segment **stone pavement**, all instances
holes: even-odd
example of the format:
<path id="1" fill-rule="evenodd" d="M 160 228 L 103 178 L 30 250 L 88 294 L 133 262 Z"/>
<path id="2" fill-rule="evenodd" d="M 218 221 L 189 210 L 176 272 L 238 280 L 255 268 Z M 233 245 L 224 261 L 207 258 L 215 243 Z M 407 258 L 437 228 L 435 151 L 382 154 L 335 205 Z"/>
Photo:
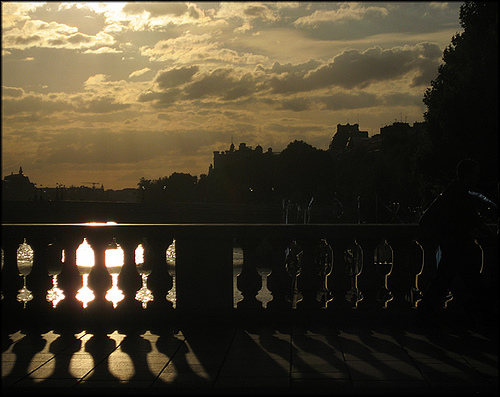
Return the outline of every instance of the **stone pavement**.
<path id="1" fill-rule="evenodd" d="M 364 318 L 359 312 L 349 316 L 325 317 L 313 320 L 303 317 L 282 321 L 242 319 L 235 321 L 177 321 L 173 323 L 164 320 L 146 324 L 139 321 L 119 326 L 70 323 L 48 324 L 32 326 L 17 326 L 6 321 L 2 323 L 2 395 L 260 395 L 434 395 L 438 394 L 461 395 L 498 395 L 498 339 L 496 326 L 474 332 L 453 322 L 437 325 L 426 332 L 420 332 L 405 319 Z"/>

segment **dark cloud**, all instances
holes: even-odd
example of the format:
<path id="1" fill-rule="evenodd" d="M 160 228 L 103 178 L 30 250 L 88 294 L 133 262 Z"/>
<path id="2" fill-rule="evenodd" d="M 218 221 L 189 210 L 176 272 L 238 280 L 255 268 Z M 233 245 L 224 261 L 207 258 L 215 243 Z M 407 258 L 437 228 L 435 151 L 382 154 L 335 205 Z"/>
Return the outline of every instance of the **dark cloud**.
<path id="1" fill-rule="evenodd" d="M 310 99 L 304 98 L 297 98 L 289 100 L 284 100 L 281 104 L 281 106 L 277 109 L 284 110 L 290 110 L 298 112 L 301 111 L 308 110 L 310 107 Z"/>
<path id="2" fill-rule="evenodd" d="M 193 75 L 198 72 L 199 68 L 198 66 L 193 66 L 189 67 L 173 68 L 166 71 L 159 72 L 155 79 L 155 81 L 161 89 L 168 88 L 178 86 L 188 82 L 192 79 Z"/>
<path id="3" fill-rule="evenodd" d="M 413 82 L 414 86 L 424 84 L 426 80 L 432 73 L 437 74 L 438 59 L 442 53 L 437 45 L 429 43 L 412 47 L 398 47 L 386 50 L 377 47 L 361 52 L 355 49 L 348 50 L 335 57 L 332 62 L 307 73 L 293 71 L 271 78 L 268 84 L 274 93 L 290 93 L 314 90 L 334 86 L 351 89 L 356 88 L 364 88 L 373 83 L 402 77 L 412 71 L 418 72 L 418 76 Z"/>
<path id="4" fill-rule="evenodd" d="M 261 69 L 266 71 L 279 74 L 286 73 L 307 72 L 315 69 L 321 65 L 320 61 L 313 59 L 307 61 L 309 62 L 294 65 L 289 63 L 283 65 L 278 62 L 274 62 L 274 63 L 270 69 Z"/>
<path id="5" fill-rule="evenodd" d="M 243 11 L 245 15 L 252 17 L 257 17 L 266 18 L 269 12 L 269 10 L 266 6 L 262 5 L 249 5 Z"/>
<path id="6" fill-rule="evenodd" d="M 200 18 L 200 14 L 196 7 L 192 5 L 189 5 L 188 8 L 188 13 L 190 17 L 194 19 L 198 19 Z"/>
<path id="7" fill-rule="evenodd" d="M 249 74 L 246 74 L 240 77 L 233 74 L 231 69 L 224 69 L 220 68 L 206 74 L 199 79 L 187 85 L 184 90 L 187 99 L 198 99 L 211 96 L 220 97 L 225 100 L 233 100 L 241 97 L 250 95 L 255 89 L 254 85 L 255 85 L 253 77 Z"/>
<path id="8" fill-rule="evenodd" d="M 60 38 L 58 39 L 50 39 L 46 42 L 50 45 L 53 46 L 63 46 L 67 43 L 66 39 L 62 39 Z"/>
<path id="9" fill-rule="evenodd" d="M 72 44 L 82 44 L 88 43 L 92 41 L 92 38 L 89 36 L 79 33 L 69 36 L 67 40 L 67 41 Z"/>
<path id="10" fill-rule="evenodd" d="M 19 36 L 9 36 L 5 38 L 5 42 L 2 44 L 6 47 L 8 47 L 12 45 L 21 45 L 26 46 L 37 42 L 41 42 L 42 38 L 38 35 L 32 35 L 27 37 Z"/>
<path id="11" fill-rule="evenodd" d="M 362 92 L 350 93 L 342 92 L 320 98 L 319 102 L 323 103 L 325 108 L 328 110 L 332 110 L 337 111 L 337 110 L 354 109 L 367 108 L 380 105 L 380 101 L 377 95 L 360 91 Z"/>
<path id="12" fill-rule="evenodd" d="M 33 19 L 48 22 L 55 22 L 78 28 L 78 31 L 84 34 L 90 35 L 94 35 L 101 31 L 105 24 L 105 16 L 94 11 L 86 7 L 79 7 L 75 4 L 69 5 L 65 7 L 61 7 L 56 3 L 49 2 L 45 4 L 42 4 L 29 14 Z"/>
<path id="13" fill-rule="evenodd" d="M 20 88 L 12 87 L 2 87 L 2 96 L 5 97 L 19 98 L 19 97 L 23 96 L 24 92 L 24 90 Z"/>
<path id="14" fill-rule="evenodd" d="M 131 106 L 127 104 L 116 103 L 115 98 L 109 97 L 98 97 L 90 100 L 78 101 L 74 102 L 74 111 L 81 113 L 110 113 L 127 109 Z"/>
<path id="15" fill-rule="evenodd" d="M 60 111 L 71 110 L 71 106 L 67 101 L 61 100 L 51 100 L 40 95 L 29 94 L 24 96 L 13 98 L 12 96 L 9 98 L 2 97 L 2 110 L 4 116 L 10 116 L 19 113 L 39 113 L 48 114 Z"/>

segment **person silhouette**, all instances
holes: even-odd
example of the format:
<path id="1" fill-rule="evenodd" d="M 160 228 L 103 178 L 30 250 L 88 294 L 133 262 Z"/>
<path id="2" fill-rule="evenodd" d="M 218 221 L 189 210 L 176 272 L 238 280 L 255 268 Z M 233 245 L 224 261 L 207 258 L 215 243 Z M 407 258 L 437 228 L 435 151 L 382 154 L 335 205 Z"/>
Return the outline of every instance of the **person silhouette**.
<path id="1" fill-rule="evenodd" d="M 495 237 L 494 232 L 490 229 L 479 215 L 476 209 L 473 195 L 469 193 L 478 185 L 480 174 L 480 166 L 477 161 L 470 159 L 463 159 L 456 166 L 456 180 L 452 181 L 445 189 L 431 204 L 421 217 L 419 223 L 437 242 L 440 256 L 436 272 L 417 307 L 417 325 L 425 327 L 429 325 L 433 314 L 443 299 L 448 293 L 451 285 L 457 275 L 466 283 L 468 296 L 465 306 L 472 324 L 476 325 L 480 318 L 484 295 L 483 281 L 481 271 L 481 261 L 477 259 L 478 246 L 475 242 L 476 238 L 484 238 Z"/>

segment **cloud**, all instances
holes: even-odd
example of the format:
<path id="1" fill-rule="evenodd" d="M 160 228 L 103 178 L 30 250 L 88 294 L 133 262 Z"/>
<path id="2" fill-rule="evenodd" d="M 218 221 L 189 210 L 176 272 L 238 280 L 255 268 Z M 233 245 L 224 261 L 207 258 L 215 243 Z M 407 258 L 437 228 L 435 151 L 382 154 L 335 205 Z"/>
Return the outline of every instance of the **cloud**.
<path id="1" fill-rule="evenodd" d="M 78 113 L 113 113 L 119 111 L 124 110 L 130 107 L 130 105 L 116 102 L 115 97 L 97 97 L 89 99 L 79 100 L 74 101 L 74 111 Z"/>
<path id="2" fill-rule="evenodd" d="M 155 78 L 155 81 L 158 85 L 160 89 L 175 87 L 184 84 L 192 80 L 193 75 L 199 71 L 199 67 L 195 65 L 194 66 L 188 67 L 174 68 L 164 71 L 159 72 Z"/>
<path id="3" fill-rule="evenodd" d="M 429 4 L 429 8 L 433 9 L 444 10 L 448 9 L 449 7 L 448 3 L 446 2 L 432 2 Z"/>
<path id="4" fill-rule="evenodd" d="M 129 74 L 129 78 L 142 76 L 144 74 L 151 70 L 150 68 L 146 67 L 145 68 L 138 70 L 136 70 Z"/>
<path id="5" fill-rule="evenodd" d="M 338 22 L 354 20 L 360 20 L 369 16 L 375 15 L 376 16 L 387 16 L 389 13 L 386 7 L 378 6 L 365 6 L 355 2 L 349 2 L 345 3 L 341 3 L 339 8 L 335 10 L 316 10 L 311 14 L 297 19 L 294 23 L 297 26 L 315 25 L 319 23 L 328 22 Z"/>
<path id="6" fill-rule="evenodd" d="M 311 100 L 308 98 L 296 98 L 289 100 L 285 100 L 280 104 L 282 105 L 276 109 L 287 110 L 291 110 L 297 112 L 307 110 L 310 108 L 310 104 Z"/>
<path id="7" fill-rule="evenodd" d="M 95 35 L 90 35 L 79 32 L 77 28 L 55 22 L 48 23 L 37 20 L 26 20 L 21 28 L 16 27 L 4 32 L 3 31 L 2 46 L 7 49 L 17 49 L 24 50 L 33 47 L 80 49 L 114 45 L 114 40 L 112 36 L 104 32 L 100 32 Z"/>
<path id="8" fill-rule="evenodd" d="M 217 12 L 216 17 L 225 19 L 238 18 L 245 20 L 251 20 L 258 19 L 274 21 L 278 18 L 274 11 L 270 9 L 267 5 L 261 3 L 241 2 L 222 2 Z"/>
<path id="9" fill-rule="evenodd" d="M 51 114 L 55 112 L 66 111 L 73 109 L 65 96 L 60 95 L 47 95 L 31 93 L 26 93 L 24 90 L 10 87 L 3 87 L 2 92 L 2 106 L 3 116 L 7 117 L 18 114 Z"/>
<path id="10" fill-rule="evenodd" d="M 435 77 L 442 52 L 435 43 L 420 43 L 413 46 L 394 47 L 386 50 L 374 47 L 362 52 L 356 49 L 346 50 L 327 63 L 314 60 L 296 64 L 275 62 L 268 69 L 259 64 L 253 72 L 247 72 L 234 68 L 225 68 L 203 69 L 197 65 L 173 68 L 159 72 L 155 79 L 156 89 L 151 88 L 141 94 L 139 100 L 143 102 L 153 102 L 154 106 L 169 106 L 175 103 L 197 100 L 234 101 L 246 98 L 254 101 L 279 100 L 278 110 L 291 110 L 297 112 L 312 109 L 315 103 L 327 110 L 335 110 L 372 107 L 380 104 L 380 98 L 371 93 L 358 91 L 380 83 L 407 79 L 406 88 L 425 87 Z M 323 95 L 320 99 L 311 97 L 307 100 L 299 97 L 289 98 L 290 95 L 321 90 L 338 90 L 328 96 Z M 338 89 L 357 89 L 352 94 L 339 93 Z"/>
<path id="11" fill-rule="evenodd" d="M 360 116 L 363 121 L 361 128 L 376 133 L 378 128 L 401 114 L 422 116 L 424 90 L 436 76 L 443 49 L 458 29 L 459 3 L 445 3 L 223 2 L 219 3 L 147 2 L 124 3 L 116 2 L 30 3 L 2 3 L 2 83 L 2 164 L 36 164 L 29 176 L 38 183 L 54 183 L 66 169 L 75 178 L 80 178 L 78 170 L 98 175 L 110 169 L 105 187 L 134 187 L 141 176 L 155 178 L 176 171 L 198 174 L 207 170 L 213 150 L 226 150 L 232 140 L 282 150 L 292 139 L 300 139 L 319 147 L 327 147 L 335 125 Z M 122 180 L 124 174 L 136 179 Z"/>
<path id="12" fill-rule="evenodd" d="M 120 163 L 127 164 L 154 159 L 164 154 L 164 148 L 168 145 L 168 141 L 163 133 L 154 131 L 143 131 L 139 133 L 132 131 L 123 131 L 118 135 L 108 128 L 68 128 L 63 136 L 52 136 L 45 139 L 40 149 L 45 155 L 38 159 L 38 163 L 57 164 L 73 164 L 77 165 L 94 164 L 115 164 Z"/>
<path id="13" fill-rule="evenodd" d="M 418 73 L 418 77 L 413 80 L 413 85 L 423 85 L 428 76 L 437 71 L 438 54 L 442 54 L 436 44 L 426 43 L 413 46 L 396 47 L 384 50 L 379 47 L 374 47 L 362 52 L 355 49 L 348 50 L 336 56 L 333 61 L 307 73 L 287 73 L 282 76 L 275 76 L 268 82 L 274 93 L 288 93 L 308 91 L 334 86 L 345 88 L 364 88 L 373 83 L 381 81 L 400 78 L 412 71 Z"/>
<path id="14" fill-rule="evenodd" d="M 159 62 L 172 62 L 176 64 L 187 64 L 204 62 L 214 64 L 224 64 L 228 63 L 246 65 L 256 65 L 260 63 L 269 61 L 267 57 L 257 54 L 247 53 L 224 47 L 224 43 L 218 41 L 210 33 L 196 34 L 187 33 L 187 34 L 173 38 L 159 41 L 152 47 L 144 46 L 140 48 L 141 55 L 148 57 L 150 61 Z"/>
<path id="15" fill-rule="evenodd" d="M 319 101 L 324 104 L 324 108 L 328 110 L 333 110 L 335 111 L 349 109 L 359 109 L 373 107 L 381 104 L 381 102 L 376 94 L 361 91 L 357 92 L 341 92 L 326 96 L 321 97 Z"/>
<path id="16" fill-rule="evenodd" d="M 3 98 L 6 97 L 18 98 L 23 96 L 24 95 L 24 91 L 22 88 L 12 87 L 8 87 L 2 86 L 2 96 Z"/>
<path id="17" fill-rule="evenodd" d="M 141 14 L 146 11 L 151 17 L 157 17 L 161 16 L 170 15 L 178 16 L 182 15 L 188 11 L 188 6 L 183 3 L 172 2 L 162 3 L 146 3 L 138 2 L 136 3 L 128 3 L 121 9 L 125 13 L 134 15 Z"/>
<path id="18" fill-rule="evenodd" d="M 103 47 L 101 47 L 95 50 L 89 49 L 83 52 L 85 54 L 112 54 L 123 53 L 123 51 L 112 48 L 105 46 Z"/>

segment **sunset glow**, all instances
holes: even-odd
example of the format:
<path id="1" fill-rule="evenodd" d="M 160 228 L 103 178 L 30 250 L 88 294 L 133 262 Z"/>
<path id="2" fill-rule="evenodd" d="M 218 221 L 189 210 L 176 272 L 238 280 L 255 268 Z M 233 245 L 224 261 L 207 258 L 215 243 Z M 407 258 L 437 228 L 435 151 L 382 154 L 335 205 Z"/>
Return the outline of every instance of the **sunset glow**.
<path id="1" fill-rule="evenodd" d="M 140 178 L 155 179 L 181 172 L 198 176 L 207 173 L 215 150 L 227 150 L 232 141 L 281 151 L 293 140 L 302 140 L 320 149 L 327 149 L 337 124 L 356 123 L 371 135 L 378 134 L 381 127 L 400 120 L 410 123 L 423 121 L 423 94 L 437 74 L 443 51 L 455 34 L 462 31 L 459 22 L 460 3 L 304 2 L 209 2 L 191 3 L 169 2 L 79 2 L 49 3 L 2 2 L 2 165 L 5 176 L 21 167 L 38 186 L 79 186 L 84 181 L 97 181 L 107 189 L 136 188 Z"/>

